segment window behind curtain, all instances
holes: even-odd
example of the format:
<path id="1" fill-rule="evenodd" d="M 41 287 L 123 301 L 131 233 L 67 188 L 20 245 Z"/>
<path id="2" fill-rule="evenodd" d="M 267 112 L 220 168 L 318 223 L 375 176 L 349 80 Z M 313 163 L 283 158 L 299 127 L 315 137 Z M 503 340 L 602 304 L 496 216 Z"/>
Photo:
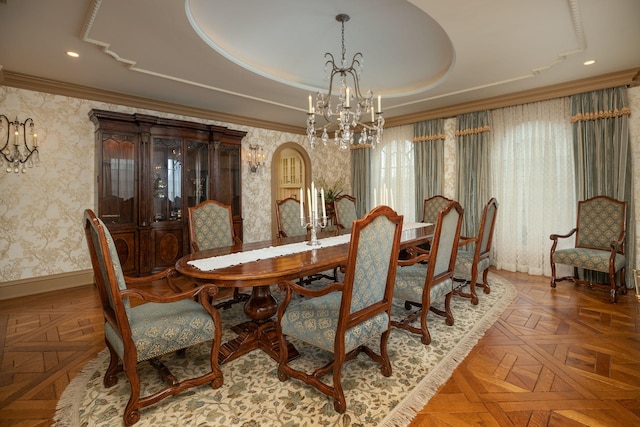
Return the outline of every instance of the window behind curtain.
<path id="1" fill-rule="evenodd" d="M 551 244 L 549 235 L 553 233 L 566 234 L 575 226 L 577 206 L 574 177 L 573 149 L 570 122 L 570 106 L 568 97 L 553 100 L 499 109 L 492 112 L 492 124 L 493 132 L 491 143 L 494 196 L 498 199 L 499 206 L 493 244 L 492 262 L 500 269 L 525 272 L 536 275 L 550 275 L 549 253 Z M 565 239 L 564 246 L 573 244 L 572 239 Z"/>
<path id="2" fill-rule="evenodd" d="M 388 204 L 400 214 L 404 215 L 404 224 L 415 222 L 415 191 L 414 166 L 412 141 L 413 137 L 413 125 L 408 125 L 385 129 L 382 143 L 371 150 L 371 194 L 370 199 L 373 206 L 382 204 L 386 192 Z"/>

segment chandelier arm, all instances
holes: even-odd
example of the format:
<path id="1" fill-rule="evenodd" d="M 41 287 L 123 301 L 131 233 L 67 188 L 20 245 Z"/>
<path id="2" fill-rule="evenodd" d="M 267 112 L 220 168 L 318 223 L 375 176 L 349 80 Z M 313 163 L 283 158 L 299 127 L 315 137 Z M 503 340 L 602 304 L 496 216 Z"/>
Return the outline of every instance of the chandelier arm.
<path id="1" fill-rule="evenodd" d="M 7 149 L 9 145 L 10 135 L 10 130 L 12 122 L 10 121 L 8 117 L 3 114 L 0 114 L 0 118 L 4 119 L 6 123 L 7 127 L 7 131 L 6 138 L 4 145 L 0 148 L 0 152 L 4 158 L 7 162 L 11 162 L 12 160 L 8 158 L 5 152 Z"/>

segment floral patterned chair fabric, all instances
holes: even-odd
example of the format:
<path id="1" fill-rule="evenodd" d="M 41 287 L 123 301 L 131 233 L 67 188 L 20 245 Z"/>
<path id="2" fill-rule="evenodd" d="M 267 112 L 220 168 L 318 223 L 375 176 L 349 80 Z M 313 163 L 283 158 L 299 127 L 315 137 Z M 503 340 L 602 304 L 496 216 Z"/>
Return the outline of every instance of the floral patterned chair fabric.
<path id="1" fill-rule="evenodd" d="M 278 310 L 277 327 L 281 350 L 277 374 L 282 382 L 291 377 L 301 380 L 333 398 L 336 411 L 343 413 L 347 406 L 341 382 L 342 364 L 363 351 L 381 366 L 382 374 L 388 377 L 391 373 L 391 366 L 387 351 L 387 343 L 390 331 L 390 314 L 394 282 L 403 218 L 385 205 L 374 209 L 362 219 L 355 221 L 352 228 L 348 259 L 343 283 L 336 282 L 317 290 L 302 287 L 291 282 L 283 282 L 278 285 L 286 294 Z M 326 365 L 309 375 L 288 365 L 287 338 L 299 340 L 333 353 L 334 359 Z M 366 344 L 379 337 L 379 355 L 370 349 Z M 331 372 L 333 384 L 321 381 L 321 377 Z M 294 292 L 305 297 L 292 299 Z"/>
<path id="2" fill-rule="evenodd" d="M 206 200 L 194 207 L 189 207 L 188 212 L 188 221 L 191 246 L 193 252 L 221 247 L 229 246 L 239 242 L 235 235 L 232 217 L 231 207 L 214 200 Z"/>
<path id="3" fill-rule="evenodd" d="M 339 228 L 350 230 L 352 226 L 353 221 L 357 220 L 358 218 L 356 210 L 356 199 L 349 195 L 343 195 L 334 200 L 334 209 L 336 217 L 336 222 Z"/>
<path id="4" fill-rule="evenodd" d="M 303 236 L 307 234 L 307 228 L 301 225 L 300 210 L 300 203 L 297 199 L 291 198 L 287 198 L 276 202 L 276 213 L 278 229 L 278 237 L 286 237 Z"/>
<path id="5" fill-rule="evenodd" d="M 430 198 L 424 200 L 423 205 L 423 213 L 422 222 L 434 224 L 437 222 L 438 214 L 441 210 L 445 209 L 452 200 L 440 195 L 437 195 Z"/>
<path id="6" fill-rule="evenodd" d="M 237 243 L 242 243 L 240 239 L 235 235 L 235 231 L 233 227 L 233 223 L 231 207 L 214 200 L 206 200 L 193 207 L 188 207 L 188 226 L 192 252 L 230 246 Z M 239 288 L 234 288 L 232 298 L 216 304 L 216 308 L 228 308 L 233 304 L 246 301 L 250 295 L 240 292 Z"/>
<path id="7" fill-rule="evenodd" d="M 457 202 L 451 201 L 444 210 L 440 211 L 435 222 L 435 230 L 429 251 L 414 249 L 420 254 L 408 260 L 399 261 L 396 273 L 396 280 L 393 297 L 398 300 L 405 301 L 405 308 L 409 309 L 413 306 L 420 307 L 417 311 L 409 314 L 403 321 L 392 321 L 393 326 L 421 335 L 421 340 L 425 345 L 431 343 L 431 338 L 427 324 L 427 314 L 429 310 L 446 318 L 447 325 L 452 326 L 454 321 L 450 306 L 450 302 L 453 290 L 453 275 L 458 247 L 463 214 L 463 209 Z M 412 326 L 413 321 L 420 318 L 420 328 Z M 444 303 L 444 310 L 433 305 Z"/>
<path id="8" fill-rule="evenodd" d="M 626 216 L 627 203 L 605 196 L 597 196 L 578 203 L 578 211 L 577 226 L 565 235 L 553 234 L 549 237 L 553 242 L 550 254 L 551 270 L 551 287 L 555 288 L 557 282 L 567 280 L 583 284 L 593 284 L 610 288 L 610 301 L 615 304 L 617 294 L 616 275 L 619 274 L 621 284 L 620 289 L 622 293 L 626 294 L 626 281 L 625 276 L 626 266 L 625 250 Z M 609 283 L 598 283 L 588 280 L 579 279 L 579 269 L 608 273 Z M 562 264 L 572 266 L 574 271 L 573 275 L 560 278 L 556 277 L 556 264 Z M 557 249 L 559 239 L 570 237 L 575 234 L 575 248 Z"/>
<path id="9" fill-rule="evenodd" d="M 475 288 L 477 284 L 482 287 L 485 294 L 490 294 L 490 288 L 487 280 L 490 263 L 489 259 L 498 206 L 497 200 L 493 197 L 484 208 L 481 220 L 480 228 L 476 237 L 461 237 L 460 245 L 463 249 L 458 251 L 454 273 L 454 280 L 458 282 L 469 283 L 469 293 L 464 292 L 461 287 L 456 288 L 455 294 L 471 299 L 471 304 L 478 305 L 478 299 Z M 476 283 L 479 274 L 482 274 L 482 283 Z"/>
<path id="10" fill-rule="evenodd" d="M 91 210 L 86 210 L 84 216 L 84 227 L 97 287 L 100 295 L 105 321 L 105 342 L 110 354 L 110 362 L 103 380 L 105 388 L 117 384 L 117 374 L 123 370 L 131 386 L 131 395 L 124 412 L 124 425 L 131 425 L 139 421 L 141 409 L 151 405 L 168 396 L 177 394 L 188 388 L 210 383 L 213 388 L 221 387 L 224 379 L 218 365 L 218 357 L 221 341 L 220 319 L 217 310 L 210 305 L 210 298 L 218 289 L 212 285 L 199 286 L 183 293 L 170 279 L 176 273 L 172 268 L 150 276 L 137 278 L 127 277 L 123 274 L 114 242 L 105 225 Z M 192 345 L 211 341 L 210 368 L 199 376 L 178 381 L 157 358 L 165 354 L 185 349 Z M 166 387 L 151 394 L 141 397 L 140 377 L 137 370 L 138 364 L 147 360 L 172 380 Z M 127 284 L 138 285 L 164 279 L 174 293 L 160 295 L 127 288 Z M 145 304 L 131 305 L 130 299 L 141 300 Z"/>

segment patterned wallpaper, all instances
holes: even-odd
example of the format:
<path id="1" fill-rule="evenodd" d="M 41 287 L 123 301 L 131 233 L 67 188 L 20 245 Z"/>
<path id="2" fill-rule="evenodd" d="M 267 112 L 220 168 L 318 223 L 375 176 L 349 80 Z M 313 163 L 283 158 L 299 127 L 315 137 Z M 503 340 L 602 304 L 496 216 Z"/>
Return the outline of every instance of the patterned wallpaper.
<path id="1" fill-rule="evenodd" d="M 304 136 L 183 116 L 0 86 L 0 112 L 14 119 L 16 115 L 21 122 L 30 116 L 35 121 L 40 145 L 41 166 L 28 169 L 26 174 L 5 173 L 5 162 L 0 167 L 0 283 L 87 269 L 91 268 L 81 223 L 84 209 L 95 208 L 94 126 L 87 115 L 92 108 L 130 113 L 136 112 L 170 118 L 195 121 L 225 126 L 247 132 L 242 144 L 242 159 L 248 159 L 250 144 L 263 146 L 267 163 L 258 174 L 250 173 L 247 164 L 243 162 L 242 180 L 243 196 L 244 241 L 255 241 L 269 239 L 271 235 L 271 181 L 270 172 L 272 155 L 278 146 L 286 142 L 299 143 L 310 155 L 314 181 L 323 178 L 332 183 L 337 178 L 350 183 L 350 156 L 331 147 L 318 147 L 313 150 Z"/>
<path id="2" fill-rule="evenodd" d="M 225 126 L 248 132 L 242 143 L 243 158 L 247 158 L 249 144 L 258 144 L 264 147 L 267 163 L 258 174 L 249 173 L 247 164 L 242 165 L 244 236 L 246 241 L 270 239 L 271 221 L 271 179 L 269 174 L 273 152 L 283 143 L 292 142 L 300 144 L 310 155 L 314 180 L 324 179 L 331 183 L 341 178 L 349 187 L 350 179 L 349 156 L 331 147 L 320 147 L 312 150 L 304 136 L 218 122 L 195 119 L 188 117 L 0 86 L 0 112 L 23 121 L 29 116 L 34 119 L 41 144 L 41 163 L 39 168 L 28 169 L 26 174 L 6 173 L 4 162 L 0 168 L 0 283 L 43 276 L 89 269 L 90 265 L 81 225 L 82 211 L 88 207 L 94 208 L 94 126 L 88 119 L 88 112 L 94 108 L 128 113 L 135 112 L 185 120 L 193 120 Z M 455 154 L 454 119 L 445 121 L 446 138 L 445 143 L 445 195 L 452 198 L 455 193 Z M 640 86 L 629 90 L 632 114 L 631 131 L 634 165 L 640 165 Z M 636 230 L 640 230 L 640 185 L 636 185 Z M 640 183 L 640 167 L 634 167 L 635 183 Z M 636 266 L 640 255 L 640 239 L 636 239 Z"/>

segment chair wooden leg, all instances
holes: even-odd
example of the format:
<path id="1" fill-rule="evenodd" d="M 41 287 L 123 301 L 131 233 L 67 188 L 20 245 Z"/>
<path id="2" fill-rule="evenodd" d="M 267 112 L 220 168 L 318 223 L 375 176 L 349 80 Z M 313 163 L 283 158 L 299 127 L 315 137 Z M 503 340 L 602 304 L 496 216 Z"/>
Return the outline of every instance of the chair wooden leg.
<path id="1" fill-rule="evenodd" d="M 137 370 L 137 364 L 134 362 L 132 367 L 125 367 L 125 372 L 130 384 L 131 390 L 130 398 L 125 409 L 123 418 L 125 426 L 130 426 L 138 422 L 140 418 L 140 410 L 139 412 L 140 404 L 139 400 L 140 394 L 140 382 Z"/>
<path id="2" fill-rule="evenodd" d="M 109 365 L 105 373 L 103 380 L 103 384 L 105 388 L 109 388 L 117 384 L 118 379 L 117 374 L 123 371 L 122 366 L 119 362 L 120 361 L 119 357 L 109 342 L 106 339 L 105 342 L 110 354 L 110 360 Z"/>

